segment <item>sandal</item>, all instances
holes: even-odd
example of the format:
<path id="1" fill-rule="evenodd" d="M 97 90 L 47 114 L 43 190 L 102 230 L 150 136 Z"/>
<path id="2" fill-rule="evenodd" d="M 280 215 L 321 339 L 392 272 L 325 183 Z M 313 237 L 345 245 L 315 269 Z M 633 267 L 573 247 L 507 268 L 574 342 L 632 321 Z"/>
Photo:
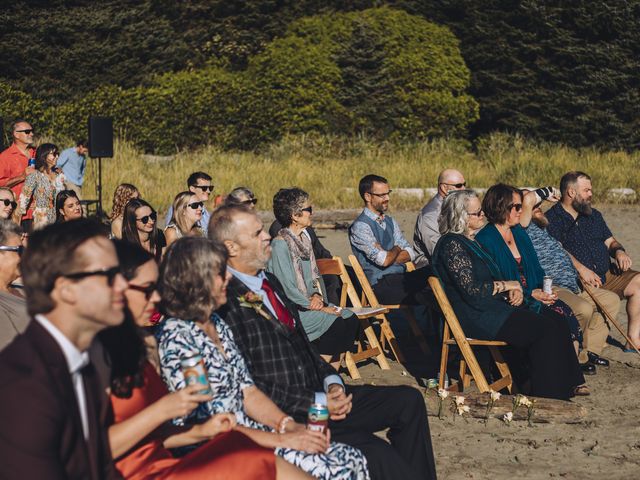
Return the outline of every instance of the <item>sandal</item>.
<path id="1" fill-rule="evenodd" d="M 574 395 L 577 396 L 588 396 L 590 395 L 590 391 L 587 385 L 581 385 L 574 388 Z"/>

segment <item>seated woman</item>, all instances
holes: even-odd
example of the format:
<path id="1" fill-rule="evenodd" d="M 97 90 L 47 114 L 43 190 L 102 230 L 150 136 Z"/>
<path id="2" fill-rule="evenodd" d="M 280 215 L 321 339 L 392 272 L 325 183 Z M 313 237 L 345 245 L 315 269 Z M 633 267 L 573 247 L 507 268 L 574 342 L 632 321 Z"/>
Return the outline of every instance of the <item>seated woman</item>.
<path id="1" fill-rule="evenodd" d="M 271 243 L 272 253 L 267 270 L 275 275 L 282 285 L 288 298 L 298 306 L 301 322 L 310 341 L 316 345 L 321 356 L 335 368 L 339 369 L 342 357 L 346 351 L 351 349 L 359 330 L 359 321 L 353 313 L 346 309 L 342 309 L 325 302 L 327 295 L 323 280 L 318 270 L 310 236 L 305 229 L 312 225 L 312 209 L 307 192 L 297 188 L 280 189 L 273 198 L 273 208 L 276 220 L 283 226 Z"/>
<path id="2" fill-rule="evenodd" d="M 163 232 L 157 228 L 157 212 L 145 201 L 139 198 L 130 200 L 125 207 L 123 215 L 122 234 L 122 239 L 141 246 L 150 253 L 151 253 L 159 264 L 166 246 L 166 241 Z"/>
<path id="3" fill-rule="evenodd" d="M 224 205 L 245 205 L 251 209 L 255 209 L 258 201 L 253 192 L 249 188 L 245 187 L 237 187 L 232 190 L 226 197 L 224 201 Z"/>
<path id="4" fill-rule="evenodd" d="M 21 222 L 17 214 L 17 204 L 14 192 L 10 188 L 6 187 L 0 187 L 0 218 L 10 220 L 18 224 Z"/>
<path id="5" fill-rule="evenodd" d="M 275 403 L 255 386 L 242 355 L 235 343 L 230 329 L 214 310 L 226 303 L 226 286 L 230 277 L 226 270 L 226 249 L 204 238 L 186 237 L 177 241 L 169 247 L 161 267 L 159 289 L 162 299 L 161 308 L 166 317 L 158 326 L 157 336 L 163 378 L 172 391 L 184 388 L 185 382 L 180 363 L 183 358 L 194 351 L 201 354 L 214 399 L 201 403 L 186 419 L 188 424 L 198 423 L 216 413 L 235 412 L 238 424 L 236 430 L 245 434 L 262 446 L 274 449 L 276 454 L 319 479 L 369 479 L 365 458 L 360 451 L 344 444 L 329 442 L 329 434 L 308 430 L 279 409 Z"/>
<path id="6" fill-rule="evenodd" d="M 125 294 L 125 319 L 122 325 L 102 331 L 99 335 L 101 342 L 109 356 L 111 365 L 110 394 L 115 421 L 109 428 L 109 441 L 116 466 L 125 479 L 166 478 L 193 479 L 205 478 L 218 479 L 231 478 L 239 471 L 243 471 L 243 478 L 257 479 L 276 479 L 276 465 L 287 471 L 291 468 L 286 462 L 277 463 L 273 451 L 261 447 L 239 432 L 232 431 L 235 425 L 235 415 L 220 412 L 200 424 L 180 428 L 169 425 L 170 420 L 187 414 L 197 407 L 199 402 L 211 400 L 211 396 L 199 394 L 203 387 L 194 385 L 169 394 L 154 365 L 158 363 L 153 348 L 156 340 L 143 329 L 148 326 L 151 313 L 160 298 L 156 290 L 158 267 L 152 256 L 139 246 L 119 241 L 116 246 L 122 272 L 129 284 Z M 191 444 L 202 444 L 183 458 L 175 458 L 167 449 Z"/>
<path id="7" fill-rule="evenodd" d="M 170 221 L 165 228 L 164 232 L 168 246 L 179 238 L 189 235 L 194 236 L 203 236 L 203 232 L 199 223 L 201 221 L 204 204 L 202 201 L 198 201 L 196 195 L 190 191 L 184 191 L 175 196 L 172 206 L 172 215 Z"/>
<path id="8" fill-rule="evenodd" d="M 584 379 L 574 353 L 567 323 L 554 311 L 547 311 L 542 315 L 522 307 L 523 293 L 521 283 L 516 280 L 504 280 L 496 264 L 473 237 L 484 224 L 483 213 L 478 196 L 471 189 L 449 193 L 444 199 L 438 223 L 441 236 L 434 251 L 432 267 L 442 282 L 446 293 L 466 335 L 483 340 L 499 340 L 525 352 L 528 357 L 531 395 L 565 400 L 575 395 L 589 394 L 584 387 Z"/>
<path id="9" fill-rule="evenodd" d="M 75 191 L 71 190 L 61 190 L 56 197 L 56 223 L 68 221 L 80 218 L 82 218 L 83 214 L 80 201 Z"/>
<path id="10" fill-rule="evenodd" d="M 0 219 L 0 325 L 4 326 L 0 330 L 0 349 L 4 348 L 15 336 L 24 331 L 29 321 L 26 306 L 26 301 L 21 288 L 17 288 L 12 284 L 20 275 L 19 268 L 21 256 L 23 250 L 22 241 L 22 230 L 20 226 L 7 219 Z"/>
<path id="11" fill-rule="evenodd" d="M 118 185 L 114 193 L 112 211 L 109 217 L 111 224 L 111 234 L 113 238 L 122 239 L 122 226 L 124 209 L 129 200 L 140 198 L 140 193 L 134 185 L 126 183 Z"/>
<path id="12" fill-rule="evenodd" d="M 544 273 L 530 238 L 520 223 L 523 201 L 522 192 L 514 187 L 503 184 L 496 184 L 488 189 L 483 199 L 482 208 L 489 223 L 476 234 L 476 239 L 489 254 L 497 264 L 503 279 L 519 281 L 523 289 L 525 306 L 533 311 L 540 313 L 544 310 L 551 309 L 564 316 L 569 325 L 576 355 L 578 355 L 582 334 L 577 319 L 568 305 L 558 299 L 557 294 L 543 292 L 542 287 Z M 585 374 L 595 374 L 595 366 L 587 363 L 580 367 Z"/>

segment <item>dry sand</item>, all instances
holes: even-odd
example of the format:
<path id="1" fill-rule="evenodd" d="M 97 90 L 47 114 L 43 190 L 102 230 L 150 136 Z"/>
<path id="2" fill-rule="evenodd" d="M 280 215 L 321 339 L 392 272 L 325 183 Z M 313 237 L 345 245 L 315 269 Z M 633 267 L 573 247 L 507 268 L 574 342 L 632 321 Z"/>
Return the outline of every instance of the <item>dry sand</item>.
<path id="1" fill-rule="evenodd" d="M 506 479 L 515 478 L 540 479 L 552 478 L 581 479 L 640 479 L 640 412 L 638 405 L 640 398 L 640 355 L 622 352 L 619 347 L 608 345 L 603 355 L 611 361 L 610 369 L 599 368 L 597 375 L 586 378 L 592 395 L 575 399 L 589 411 L 583 424 L 536 424 L 529 428 L 525 422 L 515 422 L 509 426 L 496 419 L 484 424 L 482 420 L 474 419 L 453 421 L 450 416 L 442 420 L 430 416 L 430 423 L 439 479 Z M 374 363 L 360 367 L 363 380 L 355 383 L 374 383 L 378 385 L 407 384 L 416 386 L 425 378 L 436 376 L 435 356 L 423 357 L 408 338 L 402 344 L 412 359 L 406 366 L 391 362 L 392 371 L 381 371 Z M 601 210 L 611 229 L 640 268 L 640 239 L 638 235 L 638 222 L 640 218 L 640 206 L 601 206 Z M 346 230 L 332 230 L 320 229 L 318 233 L 326 247 L 334 254 L 346 258 L 349 252 Z M 412 238 L 416 213 L 400 212 L 395 215 L 408 239 Z M 354 212 L 320 212 L 316 217 L 317 224 L 333 220 L 347 221 L 354 216 Z M 626 327 L 624 304 L 618 320 Z M 621 336 L 612 329 L 612 342 L 621 341 Z"/>

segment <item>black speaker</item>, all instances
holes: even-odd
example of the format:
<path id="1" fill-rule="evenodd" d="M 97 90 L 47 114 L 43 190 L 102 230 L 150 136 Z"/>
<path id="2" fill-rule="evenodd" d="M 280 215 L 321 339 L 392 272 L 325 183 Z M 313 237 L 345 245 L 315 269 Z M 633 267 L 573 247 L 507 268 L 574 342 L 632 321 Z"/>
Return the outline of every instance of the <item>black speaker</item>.
<path id="1" fill-rule="evenodd" d="M 113 157 L 113 121 L 111 117 L 97 117 L 91 116 L 89 119 L 88 131 L 89 137 L 89 155 L 94 158 L 109 158 Z"/>

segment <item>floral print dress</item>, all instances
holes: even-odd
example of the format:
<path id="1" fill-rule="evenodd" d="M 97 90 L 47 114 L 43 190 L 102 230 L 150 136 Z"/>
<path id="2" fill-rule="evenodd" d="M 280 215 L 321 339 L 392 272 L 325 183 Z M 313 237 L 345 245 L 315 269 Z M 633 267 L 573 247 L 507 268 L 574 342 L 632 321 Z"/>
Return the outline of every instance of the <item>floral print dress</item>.
<path id="1" fill-rule="evenodd" d="M 243 390 L 254 385 L 242 355 L 235 344 L 231 330 L 219 316 L 215 314 L 209 320 L 214 323 L 224 351 L 224 356 L 218 349 L 208 335 L 193 322 L 172 318 L 165 319 L 157 327 L 156 333 L 160 358 L 162 376 L 171 391 L 175 391 L 186 387 L 180 364 L 181 359 L 193 352 L 199 353 L 203 359 L 213 394 L 212 401 L 202 403 L 187 417 L 178 421 L 197 422 L 208 418 L 215 413 L 232 412 L 236 415 L 238 424 L 250 428 L 268 431 L 274 431 L 249 417 L 244 410 L 243 401 Z M 369 479 L 365 456 L 358 450 L 342 443 L 331 442 L 329 449 L 323 454 L 313 454 L 288 448 L 276 448 L 275 453 L 318 479 Z"/>
<path id="2" fill-rule="evenodd" d="M 27 175 L 19 200 L 20 214 L 24 215 L 30 207 L 33 209 L 33 225 L 34 229 L 41 228 L 56 221 L 55 202 L 56 196 L 58 192 L 65 189 L 64 183 L 65 179 L 63 172 L 58 173 L 53 181 L 45 173 L 38 171 Z"/>

